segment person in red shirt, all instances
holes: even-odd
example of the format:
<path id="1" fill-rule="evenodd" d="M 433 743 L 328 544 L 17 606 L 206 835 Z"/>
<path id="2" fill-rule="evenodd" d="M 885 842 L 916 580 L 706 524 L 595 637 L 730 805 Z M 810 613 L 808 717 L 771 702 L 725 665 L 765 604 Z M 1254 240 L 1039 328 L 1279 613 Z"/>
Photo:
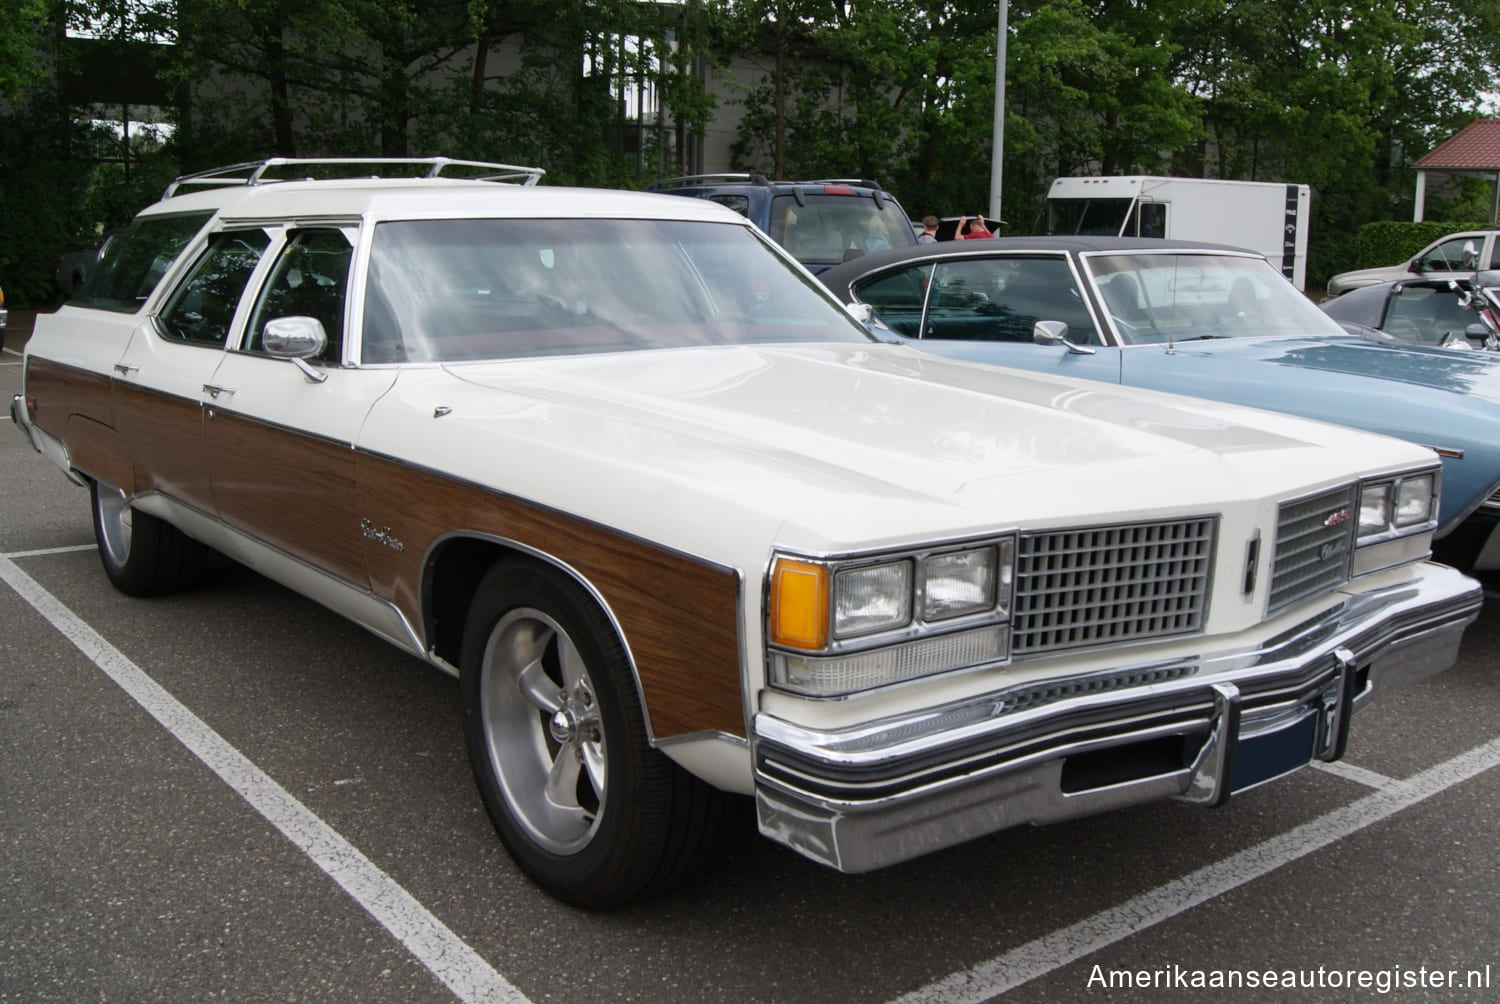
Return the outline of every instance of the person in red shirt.
<path id="1" fill-rule="evenodd" d="M 966 216 L 960 216 L 957 232 L 962 239 L 976 239 L 991 238 L 995 236 L 988 228 L 984 216 L 980 214 L 972 219 Z"/>

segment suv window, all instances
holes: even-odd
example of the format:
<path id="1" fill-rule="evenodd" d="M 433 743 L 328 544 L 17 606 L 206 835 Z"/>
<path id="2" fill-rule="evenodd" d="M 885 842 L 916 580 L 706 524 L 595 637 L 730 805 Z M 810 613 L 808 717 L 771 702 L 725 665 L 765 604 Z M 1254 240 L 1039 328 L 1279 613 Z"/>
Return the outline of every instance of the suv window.
<path id="1" fill-rule="evenodd" d="M 161 316 L 161 331 L 165 338 L 191 344 L 221 347 L 225 344 L 235 312 L 252 272 L 269 243 L 268 234 L 259 230 L 226 232 L 215 236 L 186 279 L 173 294 Z"/>
<path id="2" fill-rule="evenodd" d="M 749 196 L 732 194 L 713 194 L 708 197 L 710 201 L 720 204 L 744 216 L 749 216 Z"/>
<path id="3" fill-rule="evenodd" d="M 116 238 L 107 245 L 101 259 L 71 300 L 73 305 L 127 313 L 137 312 L 154 290 L 172 263 L 212 215 L 208 212 L 137 218 Z"/>
<path id="4" fill-rule="evenodd" d="M 844 195 L 804 195 L 802 204 L 791 194 L 772 199 L 769 232 L 773 239 L 788 249 L 798 260 L 808 264 L 830 265 L 869 253 L 915 243 L 909 222 L 894 200 L 886 200 L 883 209 L 877 207 L 874 199 Z"/>
<path id="5" fill-rule="evenodd" d="M 1472 271 L 1478 268 L 1477 254 L 1483 238 L 1469 236 L 1456 238 L 1442 242 L 1422 257 L 1419 268 L 1424 271 Z"/>

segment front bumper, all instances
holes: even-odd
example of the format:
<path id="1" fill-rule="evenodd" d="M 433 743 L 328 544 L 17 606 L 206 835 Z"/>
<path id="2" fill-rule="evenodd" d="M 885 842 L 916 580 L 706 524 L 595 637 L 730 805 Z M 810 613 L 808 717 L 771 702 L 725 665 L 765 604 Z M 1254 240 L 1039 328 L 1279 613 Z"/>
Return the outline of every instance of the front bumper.
<path id="1" fill-rule="evenodd" d="M 1122 666 L 1113 671 L 1020 686 L 968 701 L 836 731 L 809 730 L 762 712 L 755 717 L 753 733 L 757 809 L 762 833 L 843 872 L 866 872 L 1022 823 L 1049 823 L 1169 797 L 1210 805 L 1318 759 L 1332 762 L 1343 755 L 1352 715 L 1381 693 L 1448 668 L 1455 661 L 1463 631 L 1477 616 L 1483 597 L 1478 583 L 1447 567 L 1424 563 L 1411 581 L 1346 596 L 1343 603 L 1253 648 L 1211 653 L 1176 663 Z"/>

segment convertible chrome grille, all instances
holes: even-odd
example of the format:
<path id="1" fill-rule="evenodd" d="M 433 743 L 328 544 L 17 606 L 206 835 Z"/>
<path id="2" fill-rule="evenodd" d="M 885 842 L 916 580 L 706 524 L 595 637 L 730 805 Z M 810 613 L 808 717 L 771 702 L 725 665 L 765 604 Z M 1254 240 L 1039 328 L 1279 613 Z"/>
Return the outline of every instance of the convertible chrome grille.
<path id="1" fill-rule="evenodd" d="M 1279 510 L 1268 614 L 1275 614 L 1301 601 L 1339 586 L 1349 579 L 1357 525 L 1356 486 L 1350 485 L 1309 498 L 1283 503 Z"/>
<path id="2" fill-rule="evenodd" d="M 1077 529 L 1019 537 L 1012 622 L 1014 654 L 1023 655 L 1200 631 L 1206 611 L 1216 525 L 1213 516 L 1187 520 Z"/>

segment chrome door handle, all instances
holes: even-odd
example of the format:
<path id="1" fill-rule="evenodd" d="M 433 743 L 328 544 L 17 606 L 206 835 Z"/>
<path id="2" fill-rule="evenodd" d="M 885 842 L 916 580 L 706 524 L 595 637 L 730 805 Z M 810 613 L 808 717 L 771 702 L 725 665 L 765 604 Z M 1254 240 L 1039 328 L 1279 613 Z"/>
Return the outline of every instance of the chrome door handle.
<path id="1" fill-rule="evenodd" d="M 228 395 L 232 395 L 236 393 L 235 389 L 229 387 L 207 384 L 203 384 L 202 389 L 212 397 L 217 400 L 221 394 Z"/>
<path id="2" fill-rule="evenodd" d="M 115 371 L 122 375 L 128 375 L 139 370 L 139 366 L 132 364 L 116 363 L 113 367 Z"/>

